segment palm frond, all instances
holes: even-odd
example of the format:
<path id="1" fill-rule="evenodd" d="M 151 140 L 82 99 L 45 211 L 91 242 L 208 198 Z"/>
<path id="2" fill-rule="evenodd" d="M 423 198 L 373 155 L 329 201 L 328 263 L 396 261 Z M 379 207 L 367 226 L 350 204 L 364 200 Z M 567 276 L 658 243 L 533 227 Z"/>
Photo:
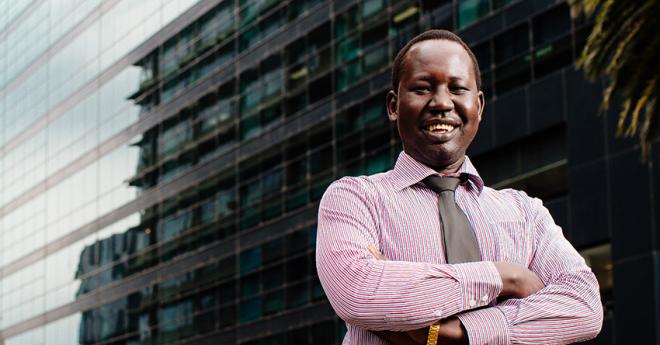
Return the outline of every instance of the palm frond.
<path id="1" fill-rule="evenodd" d="M 657 113 L 660 112 L 657 107 L 660 91 L 658 78 L 660 71 L 660 22 L 653 17 L 660 12 L 660 0 L 633 1 L 629 0 L 568 0 L 573 16 L 594 16 L 593 28 L 577 61 L 577 66 L 584 70 L 586 76 L 593 81 L 605 76 L 608 84 L 603 93 L 601 109 L 608 109 L 614 94 L 619 94 L 623 97 L 617 123 L 617 136 L 639 136 L 643 160 L 647 159 L 651 142 L 660 131 Z"/>

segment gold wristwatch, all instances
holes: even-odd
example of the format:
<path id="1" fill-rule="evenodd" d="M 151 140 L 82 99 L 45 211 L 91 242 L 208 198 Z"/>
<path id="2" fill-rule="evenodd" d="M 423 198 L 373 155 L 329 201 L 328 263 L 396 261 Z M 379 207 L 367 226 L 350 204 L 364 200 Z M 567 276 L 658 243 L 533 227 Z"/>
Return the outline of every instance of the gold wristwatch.
<path id="1" fill-rule="evenodd" d="M 436 322 L 436 323 L 429 326 L 429 329 L 427 341 L 427 345 L 436 345 L 437 343 L 439 334 L 440 326 L 439 322 Z"/>

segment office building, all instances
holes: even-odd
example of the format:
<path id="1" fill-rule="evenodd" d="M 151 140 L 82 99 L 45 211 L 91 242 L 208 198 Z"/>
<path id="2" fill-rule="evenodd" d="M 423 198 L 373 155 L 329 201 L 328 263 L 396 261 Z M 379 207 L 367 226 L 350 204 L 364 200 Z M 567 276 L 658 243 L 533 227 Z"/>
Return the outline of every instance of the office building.
<path id="1" fill-rule="evenodd" d="M 401 149 L 396 130 L 388 123 L 384 106 L 392 57 L 415 34 L 432 27 L 456 30 L 474 50 L 479 61 L 487 103 L 480 131 L 469 153 L 487 184 L 499 188 L 516 187 L 542 199 L 596 273 L 600 281 L 606 316 L 604 330 L 592 344 L 658 343 L 657 246 L 658 203 L 653 197 L 660 180 L 655 151 L 649 165 L 640 164 L 636 141 L 613 139 L 614 111 L 597 116 L 602 84 L 586 82 L 573 66 L 591 28 L 589 20 L 571 19 L 565 2 L 552 0 L 403 0 L 328 1 L 310 0 L 207 0 L 9 1 L 0 1 L 0 106 L 3 114 L 0 135 L 0 340 L 6 345 L 71 344 L 339 344 L 346 329 L 328 304 L 315 272 L 314 254 L 318 201 L 329 184 L 340 176 L 369 174 L 390 169 Z"/>

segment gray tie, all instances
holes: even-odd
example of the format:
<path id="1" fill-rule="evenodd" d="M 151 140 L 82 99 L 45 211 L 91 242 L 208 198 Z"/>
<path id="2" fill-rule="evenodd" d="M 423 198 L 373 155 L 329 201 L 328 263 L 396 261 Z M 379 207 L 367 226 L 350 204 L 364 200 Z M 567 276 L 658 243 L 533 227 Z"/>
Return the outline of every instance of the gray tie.
<path id="1" fill-rule="evenodd" d="M 481 261 L 480 250 L 473 230 L 466 216 L 456 203 L 455 198 L 455 190 L 460 182 L 459 177 L 443 177 L 435 175 L 424 178 L 423 183 L 439 195 L 438 203 L 440 220 L 447 263 L 457 263 Z"/>

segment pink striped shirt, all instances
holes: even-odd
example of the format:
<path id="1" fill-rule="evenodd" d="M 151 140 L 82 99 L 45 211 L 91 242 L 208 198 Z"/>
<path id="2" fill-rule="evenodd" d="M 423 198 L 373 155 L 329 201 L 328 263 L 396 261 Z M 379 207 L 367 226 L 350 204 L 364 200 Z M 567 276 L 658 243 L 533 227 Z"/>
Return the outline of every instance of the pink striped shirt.
<path id="1" fill-rule="evenodd" d="M 601 329 L 603 314 L 598 285 L 595 277 L 583 259 L 565 238 L 540 200 L 528 197 L 524 192 L 509 189 L 499 191 L 486 187 L 467 156 L 460 170 L 469 176 L 468 182 L 458 187 L 456 194 L 457 203 L 466 214 L 475 232 L 484 262 L 446 264 L 441 237 L 436 194 L 419 182 L 424 178 L 437 172 L 401 152 L 393 170 L 369 176 L 345 177 L 333 183 L 325 193 L 320 204 L 316 258 L 318 274 L 328 298 L 338 316 L 346 321 L 348 331 L 343 344 L 386 344 L 367 330 L 387 330 L 402 331 L 422 328 L 440 319 L 456 315 L 466 328 L 471 344 L 555 344 L 582 341 L 595 337 Z M 510 299 L 498 304 L 495 299 L 502 289 L 502 281 L 492 262 L 498 261 L 515 262 L 524 265 L 539 276 L 546 286 L 535 294 L 523 299 Z M 374 259 L 367 249 L 371 243 L 391 260 L 385 261 Z"/>

